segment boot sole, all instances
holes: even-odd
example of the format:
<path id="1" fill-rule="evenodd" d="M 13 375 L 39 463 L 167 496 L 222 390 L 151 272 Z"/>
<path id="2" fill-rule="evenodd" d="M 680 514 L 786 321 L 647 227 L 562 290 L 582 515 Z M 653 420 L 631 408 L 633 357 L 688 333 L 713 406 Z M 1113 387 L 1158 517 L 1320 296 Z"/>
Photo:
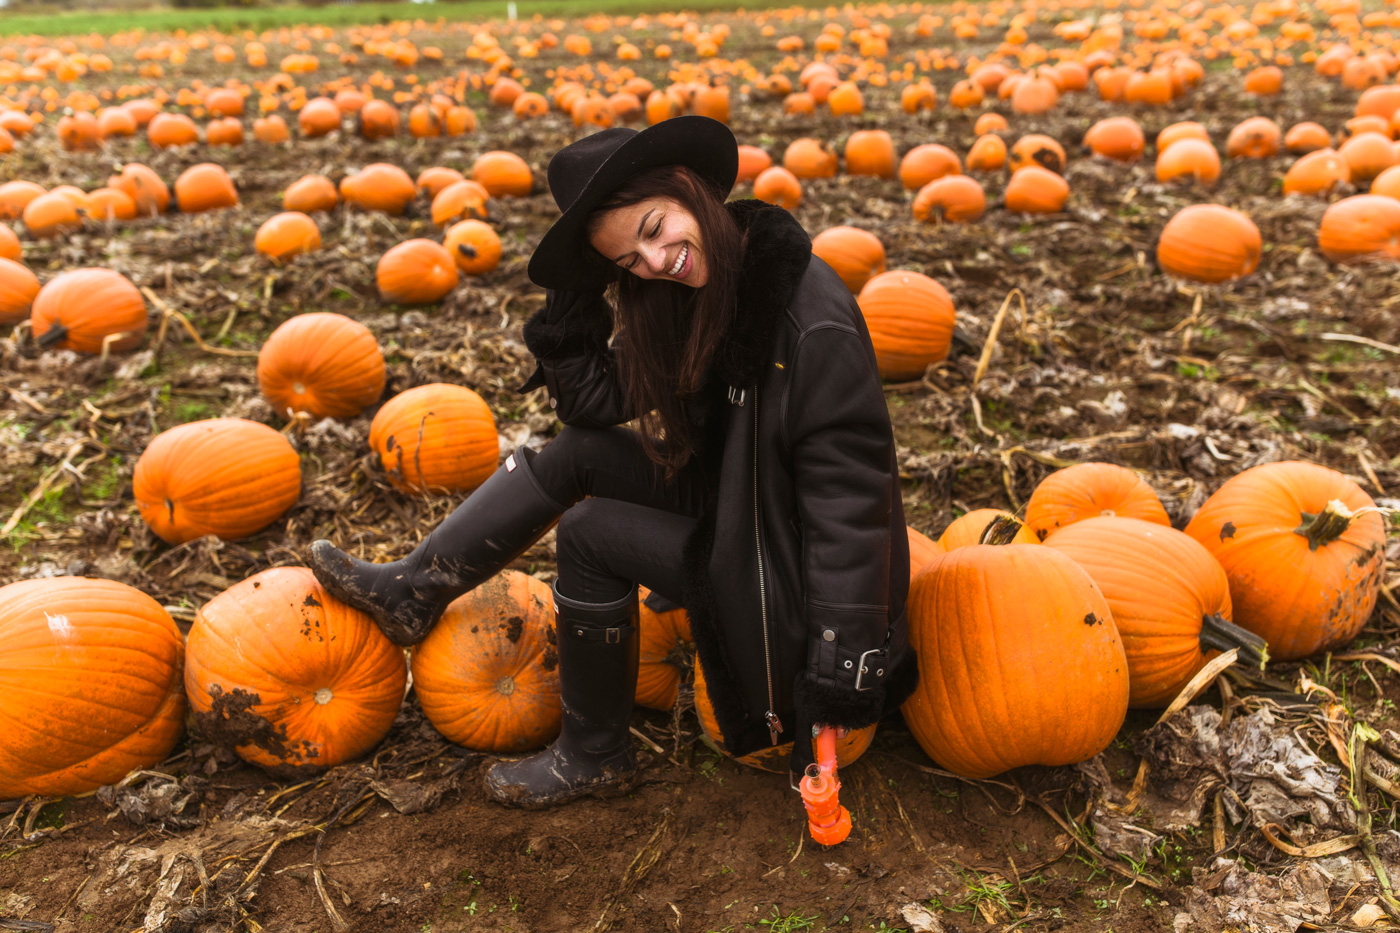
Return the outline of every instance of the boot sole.
<path id="1" fill-rule="evenodd" d="M 508 807 L 527 810 L 543 810 L 584 797 L 607 799 L 624 795 L 634 787 L 638 775 L 637 771 L 615 777 L 603 778 L 580 787 L 572 788 L 554 794 L 532 795 L 520 785 L 503 785 L 493 782 L 489 770 L 483 781 L 487 796 L 496 802 Z"/>

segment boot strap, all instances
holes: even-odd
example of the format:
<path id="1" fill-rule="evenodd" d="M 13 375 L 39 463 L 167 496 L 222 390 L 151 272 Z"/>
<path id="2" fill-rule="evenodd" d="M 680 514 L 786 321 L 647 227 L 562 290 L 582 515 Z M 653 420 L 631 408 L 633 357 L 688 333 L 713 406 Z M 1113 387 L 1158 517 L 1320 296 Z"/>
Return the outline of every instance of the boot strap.
<path id="1" fill-rule="evenodd" d="M 587 626 L 576 623 L 570 623 L 570 632 L 572 636 L 586 641 L 610 644 L 619 644 L 634 633 L 637 626 L 629 624 L 605 627 L 597 626 Z"/>

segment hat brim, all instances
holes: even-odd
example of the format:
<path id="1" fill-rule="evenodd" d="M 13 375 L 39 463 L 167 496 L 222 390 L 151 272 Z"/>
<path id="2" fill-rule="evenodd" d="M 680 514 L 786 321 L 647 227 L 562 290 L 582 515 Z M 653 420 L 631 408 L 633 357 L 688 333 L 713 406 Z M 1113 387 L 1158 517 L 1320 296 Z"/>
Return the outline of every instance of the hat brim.
<path id="1" fill-rule="evenodd" d="M 585 228 L 588 216 L 619 185 L 643 171 L 667 165 L 681 165 L 690 169 L 724 196 L 732 189 L 738 174 L 737 140 L 725 124 L 707 117 L 691 115 L 671 118 L 643 130 L 622 144 L 599 166 L 567 211 L 549 228 L 531 256 L 527 270 L 530 280 L 540 287 L 555 290 L 579 290 L 602 287 L 616 280 L 620 274 L 616 265 L 603 259 L 586 243 Z"/>

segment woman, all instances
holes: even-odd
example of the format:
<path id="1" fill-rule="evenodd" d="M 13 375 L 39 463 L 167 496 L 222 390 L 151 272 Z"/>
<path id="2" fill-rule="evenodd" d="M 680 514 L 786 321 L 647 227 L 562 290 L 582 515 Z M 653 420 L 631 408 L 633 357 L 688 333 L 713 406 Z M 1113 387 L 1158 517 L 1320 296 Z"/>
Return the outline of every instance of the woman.
<path id="1" fill-rule="evenodd" d="M 496 763 L 486 774 L 487 793 L 503 803 L 534 808 L 627 785 L 637 770 L 628 729 L 638 665 L 638 585 L 687 608 L 701 666 L 728 752 L 738 755 L 794 740 L 793 771 L 810 762 L 812 727 L 863 728 L 900 704 L 914 688 L 918 670 L 906 641 L 907 543 L 892 433 L 872 347 L 857 305 L 837 274 L 812 254 L 809 237 L 787 211 L 755 200 L 724 202 L 737 176 L 737 142 L 724 124 L 702 117 L 679 117 L 638 132 L 619 128 L 599 132 L 559 151 L 548 166 L 550 188 L 563 213 L 530 258 L 529 278 L 548 290 L 546 304 L 525 326 L 524 337 L 539 365 L 522 391 L 544 386 L 565 429 L 537 455 L 522 447 L 406 558 L 389 564 L 365 564 L 318 540 L 310 562 L 321 582 L 336 596 L 370 613 L 392 641 L 407 645 L 423 639 L 448 603 L 504 568 L 557 520 L 556 628 L 564 717 L 561 735 L 549 749 L 521 761 Z M 619 426 L 639 418 L 641 432 Z"/>

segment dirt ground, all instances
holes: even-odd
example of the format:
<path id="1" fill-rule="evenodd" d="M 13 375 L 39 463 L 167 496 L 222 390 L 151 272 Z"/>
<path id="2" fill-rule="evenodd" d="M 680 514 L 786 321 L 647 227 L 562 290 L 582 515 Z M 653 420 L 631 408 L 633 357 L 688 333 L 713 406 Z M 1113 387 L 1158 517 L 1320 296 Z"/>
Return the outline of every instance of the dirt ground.
<path id="1" fill-rule="evenodd" d="M 841 775 L 856 829 L 848 842 L 827 852 L 805 839 L 803 808 L 783 778 L 737 766 L 703 743 L 692 712 L 635 714 L 645 778 L 628 796 L 531 814 L 486 803 L 479 782 L 488 758 L 445 744 L 410 701 L 376 756 L 299 785 L 282 784 L 190 735 L 165 764 L 121 789 L 85 799 L 0 805 L 0 930 L 538 931 L 1059 930 L 1071 933 L 1252 928 L 1226 915 L 1228 897 L 1285 899 L 1313 905 L 1309 929 L 1343 929 L 1381 889 L 1358 849 L 1311 876 L 1239 814 L 1201 814 L 1195 826 L 1145 828 L 1154 844 L 1139 856 L 1116 853 L 1093 810 L 1127 801 L 1156 711 L 1133 711 L 1117 742 L 1088 768 L 1023 769 L 992 782 L 966 782 L 937 770 L 896 717 L 883 724 L 870 752 Z M 1123 112 L 1089 94 L 1070 95 L 1049 117 L 1012 119 L 1012 136 L 1045 131 L 1071 149 L 1069 210 L 1033 220 L 994 208 L 977 225 L 919 225 L 898 183 L 845 176 L 810 182 L 797 216 L 811 234 L 844 222 L 871 229 L 886 243 L 889 267 L 926 272 L 949 288 L 960 316 L 953 357 L 918 381 L 888 386 L 910 524 L 931 535 L 972 507 L 1022 507 L 1037 481 L 1060 464 L 1101 459 L 1142 469 L 1179 527 L 1222 480 L 1256 463 L 1299 457 L 1347 472 L 1385 505 L 1400 487 L 1400 383 L 1393 354 L 1322 336 L 1340 332 L 1400 343 L 1400 274 L 1392 267 L 1334 268 L 1315 251 L 1323 202 L 1279 197 L 1286 159 L 1230 163 L 1214 191 L 1157 185 L 1149 159 L 1133 167 L 1092 160 L 1077 145 L 1092 120 Z M 131 501 L 131 468 L 151 436 L 178 423 L 229 414 L 284 426 L 257 394 L 254 351 L 279 322 L 307 310 L 341 311 L 369 324 L 385 348 L 390 394 L 431 381 L 475 388 L 496 411 L 504 452 L 557 430 L 541 395 L 514 392 L 532 368 L 519 328 L 544 297 L 524 275 L 529 252 L 556 212 L 547 192 L 493 205 L 505 255 L 497 271 L 464 283 L 439 306 L 408 310 L 380 305 L 373 282 L 378 255 L 406 237 L 435 234 L 424 202 L 403 219 L 338 210 L 321 218 L 325 249 L 278 269 L 253 254 L 252 235 L 290 182 L 311 171 L 338 177 L 370 162 L 466 168 L 480 151 L 504 147 L 525 156 L 542 182 L 548 157 L 578 133 L 559 113 L 526 125 L 476 99 L 480 131 L 459 139 L 367 142 L 350 134 L 274 147 L 151 152 L 139 137 L 95 154 L 58 153 L 48 130 L 0 163 L 0 177 L 95 188 L 124 160 L 143 160 L 170 181 L 187 165 L 212 159 L 231 170 L 243 203 L 231 212 L 163 217 L 24 246 L 40 279 L 86 264 L 119 269 L 228 355 L 203 352 L 176 326 L 161 345 L 110 361 L 37 351 L 15 337 L 0 347 L 0 520 L 24 508 L 0 555 L 0 582 L 62 573 L 112 577 L 152 593 L 186 629 L 198 606 L 233 583 L 270 566 L 298 564 L 309 541 L 326 536 L 373 560 L 401 555 L 456 503 L 396 494 L 366 452 L 371 410 L 352 422 L 294 426 L 289 432 L 303 455 L 304 496 L 285 518 L 249 540 L 165 546 L 144 527 Z M 1395 726 L 1400 607 L 1385 600 L 1353 649 L 1378 658 L 1275 665 L 1266 680 L 1237 679 L 1197 701 L 1242 716 L 1272 709 L 1338 771 L 1326 717 Z M 1172 212 L 1198 200 L 1237 206 L 1259 225 L 1266 249 L 1258 274 L 1230 287 L 1204 288 L 1173 281 L 1153 268 L 1153 241 Z M 840 143 L 854 128 L 888 128 L 899 151 L 927 141 L 967 151 L 975 114 L 902 115 L 897 88 L 867 88 L 864 118 L 783 117 L 775 104 L 735 100 L 732 124 L 738 139 L 780 153 L 798 135 Z M 1173 107 L 1135 113 L 1150 137 L 1173 120 L 1199 119 L 1219 142 L 1247 114 L 1341 125 L 1355 98 L 1299 69 L 1273 101 L 1243 97 L 1236 72 L 1212 70 L 1201 88 Z M 1400 867 L 1393 797 L 1372 793 L 1374 851 L 1382 866 Z M 973 393 L 972 376 L 995 311 L 1018 289 L 987 375 Z M 772 57 L 771 42 L 737 29 L 725 53 Z M 553 542 L 546 537 L 516 568 L 548 576 Z M 1318 707 L 1292 692 L 1303 676 L 1324 688 Z M 192 57 L 179 79 L 223 77 Z M 451 62 L 466 38 L 435 35 Z M 937 927 L 904 910 L 912 904 L 935 913 Z M 992 202 L 1006 179 L 983 177 Z M 942 97 L 957 75 L 934 75 Z"/>

